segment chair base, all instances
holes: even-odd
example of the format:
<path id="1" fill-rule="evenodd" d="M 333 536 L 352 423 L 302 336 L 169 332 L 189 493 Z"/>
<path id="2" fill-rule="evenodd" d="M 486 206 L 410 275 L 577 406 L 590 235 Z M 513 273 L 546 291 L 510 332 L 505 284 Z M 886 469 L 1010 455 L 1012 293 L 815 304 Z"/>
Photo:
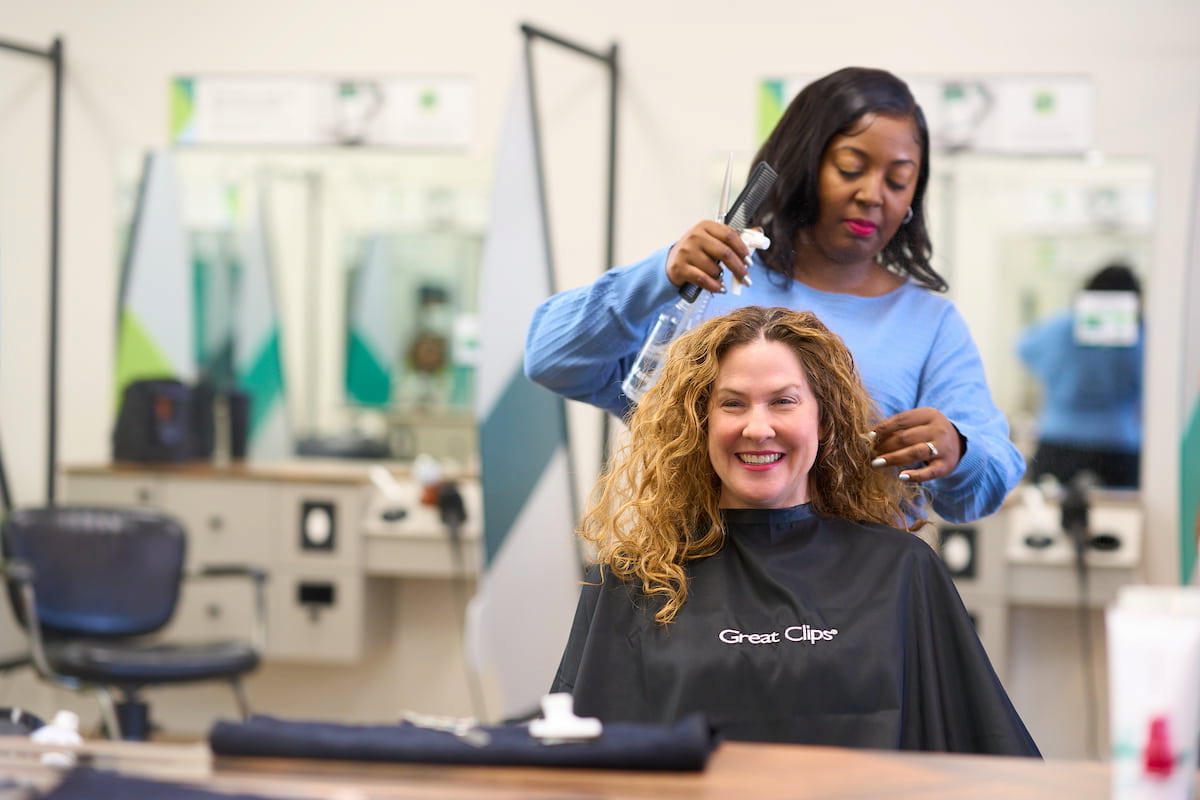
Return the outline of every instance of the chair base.
<path id="1" fill-rule="evenodd" d="M 0 660 L 0 673 L 33 665 L 31 656 L 27 655 L 19 655 L 8 659 Z"/>
<path id="2" fill-rule="evenodd" d="M 132 699 L 125 699 L 115 704 L 120 736 L 121 739 L 131 741 L 145 741 L 149 739 L 151 728 L 148 702 Z"/>

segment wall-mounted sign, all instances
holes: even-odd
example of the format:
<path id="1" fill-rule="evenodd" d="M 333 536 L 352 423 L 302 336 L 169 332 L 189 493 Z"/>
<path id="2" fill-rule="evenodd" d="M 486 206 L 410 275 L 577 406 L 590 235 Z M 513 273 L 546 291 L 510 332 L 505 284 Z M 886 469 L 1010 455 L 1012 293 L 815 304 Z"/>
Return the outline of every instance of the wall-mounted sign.
<path id="1" fill-rule="evenodd" d="M 1077 345 L 1099 347 L 1134 347 L 1139 338 L 1139 312 L 1140 298 L 1137 293 L 1130 291 L 1083 291 L 1078 294 L 1074 307 L 1074 339 Z"/>
<path id="2" fill-rule="evenodd" d="M 1094 89 L 1090 80 L 1084 76 L 1055 75 L 1047 76 L 935 77 L 904 77 L 926 116 L 932 147 L 939 150 L 1021 154 L 1077 154 L 1093 149 Z M 793 97 L 817 76 L 762 80 L 759 94 L 759 137 L 764 140 Z"/>
<path id="3" fill-rule="evenodd" d="M 170 89 L 170 139 L 180 145 L 357 145 L 416 148 L 458 148 L 468 146 L 472 130 L 473 88 L 468 79 L 453 77 L 401 77 L 381 79 L 286 78 L 241 76 L 189 76 L 173 78 Z"/>

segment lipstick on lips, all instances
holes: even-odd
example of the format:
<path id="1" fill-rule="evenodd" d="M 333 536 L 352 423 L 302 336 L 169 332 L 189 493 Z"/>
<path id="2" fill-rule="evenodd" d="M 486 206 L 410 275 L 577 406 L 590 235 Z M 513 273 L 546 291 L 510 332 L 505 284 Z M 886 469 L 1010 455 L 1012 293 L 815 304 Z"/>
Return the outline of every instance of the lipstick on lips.
<path id="1" fill-rule="evenodd" d="M 783 454 L 776 451 L 763 451 L 761 452 L 746 452 L 738 453 L 738 460 L 746 467 L 752 471 L 763 471 L 768 470 L 783 459 Z"/>
<path id="2" fill-rule="evenodd" d="M 876 231 L 878 226 L 874 223 L 868 220 L 860 219 L 846 219 L 845 224 L 851 233 L 857 237 L 865 237 L 871 235 Z"/>

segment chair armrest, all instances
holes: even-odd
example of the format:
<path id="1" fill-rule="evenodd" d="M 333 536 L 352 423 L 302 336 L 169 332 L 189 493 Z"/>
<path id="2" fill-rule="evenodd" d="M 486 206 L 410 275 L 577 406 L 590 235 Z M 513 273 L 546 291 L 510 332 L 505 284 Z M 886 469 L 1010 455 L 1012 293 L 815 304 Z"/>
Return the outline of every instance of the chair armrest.
<path id="1" fill-rule="evenodd" d="M 230 563 L 232 564 L 214 564 L 204 565 L 192 572 L 187 572 L 186 577 L 190 579 L 196 578 L 219 577 L 248 577 L 258 582 L 265 582 L 269 576 L 268 571 L 255 565 Z"/>
<path id="2" fill-rule="evenodd" d="M 267 642 L 267 612 L 266 583 L 269 576 L 268 571 L 255 565 L 230 563 L 232 564 L 213 564 L 203 565 L 196 569 L 186 572 L 184 576 L 186 580 L 235 577 L 244 577 L 253 581 L 255 613 L 251 631 L 251 640 L 255 649 L 260 655 L 265 653 Z"/>
<path id="3" fill-rule="evenodd" d="M 34 583 L 34 569 L 32 565 L 21 559 L 0 560 L 0 574 L 16 584 L 16 589 L 21 601 L 21 607 L 17 616 L 24 629 L 30 645 L 30 655 L 35 668 L 45 679 L 76 690 L 80 683 L 74 679 L 58 674 L 50 665 L 44 647 L 40 619 L 38 615 Z"/>
<path id="4" fill-rule="evenodd" d="M 28 563 L 18 560 L 0 560 L 0 576 L 5 576 L 21 587 L 21 595 L 25 585 L 31 585 L 33 573 L 32 567 Z M 24 655 L 8 658 L 0 662 L 0 673 L 21 667 L 27 666 L 32 663 L 32 652 L 28 655 Z M 14 614 L 21 623 L 23 629 L 27 615 L 23 613 Z M 24 608 L 18 611 L 24 612 Z"/>
<path id="5" fill-rule="evenodd" d="M 22 559 L 8 559 L 6 560 L 0 560 L 0 573 L 17 582 L 23 585 L 32 583 L 33 575 L 33 567 Z"/>

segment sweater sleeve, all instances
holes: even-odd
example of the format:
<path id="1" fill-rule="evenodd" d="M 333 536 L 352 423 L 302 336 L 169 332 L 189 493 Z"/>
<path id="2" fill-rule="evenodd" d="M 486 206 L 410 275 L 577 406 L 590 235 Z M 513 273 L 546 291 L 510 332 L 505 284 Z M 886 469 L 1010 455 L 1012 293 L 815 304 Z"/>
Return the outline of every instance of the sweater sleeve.
<path id="1" fill-rule="evenodd" d="M 1010 439 L 1007 418 L 996 406 L 987 383 L 982 360 L 965 322 L 956 310 L 949 310 L 943 317 L 930 357 L 926 363 L 917 405 L 937 408 L 954 424 L 966 439 L 967 450 L 952 474 L 929 482 L 934 510 L 949 522 L 968 522 L 995 513 L 1026 472 L 1024 458 Z"/>
<path id="2" fill-rule="evenodd" d="M 609 270 L 591 284 L 556 294 L 540 304 L 534 313 L 526 336 L 525 373 L 529 379 L 567 398 L 595 405 L 623 418 L 631 404 L 619 388 L 660 310 L 674 300 L 679 290 L 666 277 L 667 245 L 639 262 Z"/>

